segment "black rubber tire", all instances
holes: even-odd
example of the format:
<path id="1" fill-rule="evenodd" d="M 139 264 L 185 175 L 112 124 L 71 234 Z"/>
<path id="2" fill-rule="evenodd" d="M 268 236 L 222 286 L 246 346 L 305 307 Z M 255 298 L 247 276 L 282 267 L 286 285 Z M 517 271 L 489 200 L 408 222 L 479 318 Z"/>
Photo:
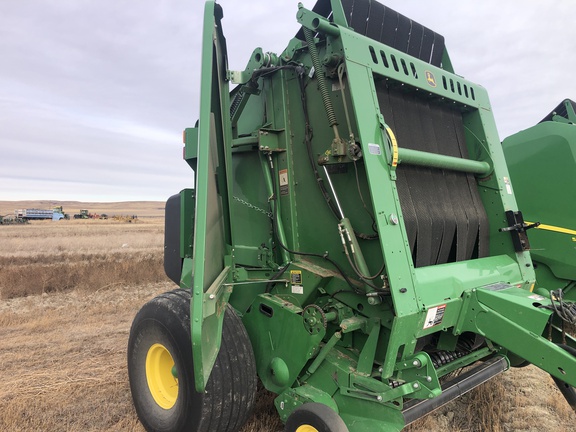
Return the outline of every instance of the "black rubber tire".
<path id="1" fill-rule="evenodd" d="M 553 380 L 561 392 L 572 409 L 576 412 L 576 392 L 575 388 L 561 380 L 551 375 Z M 562 348 L 576 358 L 576 349 L 570 346 L 558 343 L 557 345 Z"/>
<path id="2" fill-rule="evenodd" d="M 288 418 L 285 427 L 285 432 L 295 432 L 301 426 L 308 425 L 313 427 L 320 432 L 349 432 L 347 426 L 339 415 L 332 409 L 325 404 L 317 403 L 305 403 L 294 410 Z"/>
<path id="3" fill-rule="evenodd" d="M 224 318 L 221 347 L 204 393 L 196 393 L 194 385 L 194 381 L 190 326 L 190 291 L 179 289 L 161 295 L 153 299 L 143 306 L 136 316 L 132 324 L 128 345 L 128 372 L 132 397 L 137 414 L 145 429 L 150 432 L 234 432 L 239 430 L 250 416 L 255 402 L 257 379 L 254 355 L 248 335 L 241 321 L 233 309 L 228 305 Z M 146 357 L 153 344 L 160 344 L 167 349 L 174 361 L 178 377 L 178 389 L 176 401 L 170 409 L 164 409 L 154 400 L 148 385 L 146 373 Z"/>

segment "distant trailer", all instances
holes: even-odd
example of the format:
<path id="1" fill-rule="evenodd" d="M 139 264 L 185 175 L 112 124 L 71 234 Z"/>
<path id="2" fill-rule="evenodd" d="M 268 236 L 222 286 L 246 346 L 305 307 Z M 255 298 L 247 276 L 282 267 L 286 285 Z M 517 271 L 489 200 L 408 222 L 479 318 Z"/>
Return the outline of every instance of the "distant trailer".
<path id="1" fill-rule="evenodd" d="M 14 212 L 16 217 L 26 220 L 42 220 L 49 219 L 57 221 L 65 218 L 64 214 L 57 212 L 53 210 L 31 209 L 19 209 Z"/>

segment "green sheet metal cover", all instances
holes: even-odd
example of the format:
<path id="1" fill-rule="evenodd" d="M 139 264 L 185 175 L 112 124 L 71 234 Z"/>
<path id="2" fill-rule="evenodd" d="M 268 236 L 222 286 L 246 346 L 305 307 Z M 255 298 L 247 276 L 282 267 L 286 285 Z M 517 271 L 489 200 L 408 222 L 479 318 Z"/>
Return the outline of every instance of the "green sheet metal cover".
<path id="1" fill-rule="evenodd" d="M 220 347 L 222 323 L 229 292 L 223 285 L 228 281 L 230 266 L 225 265 L 225 258 L 229 253 L 231 241 L 228 192 L 229 188 L 228 175 L 230 156 L 225 144 L 229 138 L 229 92 L 226 77 L 226 46 L 220 22 L 223 15 L 221 7 L 212 1 L 208 1 L 205 7 L 202 55 L 202 82 L 200 98 L 200 116 L 198 128 L 198 159 L 196 173 L 196 198 L 193 270 L 193 294 L 191 306 L 191 322 L 195 383 L 197 391 L 203 391 L 213 366 Z"/>

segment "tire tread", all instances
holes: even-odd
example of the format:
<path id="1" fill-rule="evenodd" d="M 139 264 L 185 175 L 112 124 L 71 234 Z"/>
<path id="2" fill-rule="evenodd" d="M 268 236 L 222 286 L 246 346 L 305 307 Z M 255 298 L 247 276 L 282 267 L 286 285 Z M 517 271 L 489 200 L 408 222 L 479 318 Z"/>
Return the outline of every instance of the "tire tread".
<path id="1" fill-rule="evenodd" d="M 201 432 L 237 432 L 243 425 L 251 414 L 255 403 L 257 380 L 255 361 L 249 338 L 241 320 L 231 306 L 227 305 L 223 322 L 221 346 L 204 393 L 200 395 L 195 392 L 193 377 L 191 381 L 184 384 L 189 395 L 188 401 L 195 400 L 200 406 L 196 408 L 200 418 L 195 418 L 190 414 L 193 410 L 189 409 L 182 415 L 186 417 L 185 422 L 186 431 Z M 167 331 L 177 333 L 180 337 L 174 337 L 178 346 L 174 348 L 176 354 L 191 359 L 191 345 L 190 333 L 190 303 L 191 295 L 189 290 L 177 289 L 159 295 L 144 305 L 135 318 L 131 329 L 128 350 L 128 364 L 134 401 L 142 423 L 148 431 L 156 430 L 146 418 L 147 413 L 138 406 L 130 371 L 133 351 L 138 346 L 142 332 L 141 327 L 153 322 Z M 180 429 L 163 429 L 167 432 L 175 432 Z M 182 350 L 190 350 L 189 352 L 182 354 Z"/>

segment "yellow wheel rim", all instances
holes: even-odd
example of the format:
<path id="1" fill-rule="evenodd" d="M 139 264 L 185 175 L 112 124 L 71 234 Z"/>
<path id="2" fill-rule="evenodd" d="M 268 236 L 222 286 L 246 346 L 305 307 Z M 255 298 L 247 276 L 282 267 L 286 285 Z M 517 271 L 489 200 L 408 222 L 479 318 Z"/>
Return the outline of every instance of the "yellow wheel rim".
<path id="1" fill-rule="evenodd" d="M 319 432 L 315 427 L 308 425 L 300 425 L 296 430 L 296 432 Z"/>
<path id="2" fill-rule="evenodd" d="M 170 353 L 167 348 L 160 344 L 154 344 L 149 348 L 146 358 L 146 376 L 149 389 L 154 400 L 159 406 L 166 410 L 170 409 L 175 405 L 178 395 L 178 380 L 175 374 L 175 363 Z"/>

